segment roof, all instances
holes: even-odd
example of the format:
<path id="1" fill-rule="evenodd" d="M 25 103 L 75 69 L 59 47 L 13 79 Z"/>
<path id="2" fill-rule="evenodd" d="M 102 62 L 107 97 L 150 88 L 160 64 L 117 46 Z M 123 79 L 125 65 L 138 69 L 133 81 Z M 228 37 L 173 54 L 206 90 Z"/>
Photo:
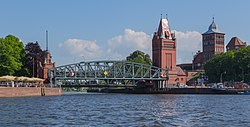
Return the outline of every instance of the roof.
<path id="1" fill-rule="evenodd" d="M 180 76 L 186 76 L 186 73 L 178 66 L 176 67 L 177 75 Z"/>
<path id="2" fill-rule="evenodd" d="M 208 28 L 208 30 L 204 33 L 202 34 L 207 34 L 216 33 L 220 33 L 225 34 L 221 32 L 215 22 L 214 21 L 214 17 L 213 20 L 211 24 Z"/>
<path id="3" fill-rule="evenodd" d="M 192 66 L 192 63 L 181 63 L 183 64 L 179 64 L 176 66 Z"/>
<path id="4" fill-rule="evenodd" d="M 162 38 L 172 39 L 172 37 L 170 29 L 169 23 L 167 19 L 161 18 L 160 23 L 158 28 L 158 32 L 157 32 L 161 39 Z"/>
<path id="5" fill-rule="evenodd" d="M 231 39 L 227 45 L 226 47 L 230 47 L 239 46 L 244 46 L 247 44 L 243 42 L 239 39 L 240 38 L 234 37 L 232 38 Z"/>
<path id="6" fill-rule="evenodd" d="M 196 64 L 197 63 L 201 63 L 199 64 L 203 63 L 203 52 L 197 52 L 197 53 L 194 57 L 193 63 Z"/>

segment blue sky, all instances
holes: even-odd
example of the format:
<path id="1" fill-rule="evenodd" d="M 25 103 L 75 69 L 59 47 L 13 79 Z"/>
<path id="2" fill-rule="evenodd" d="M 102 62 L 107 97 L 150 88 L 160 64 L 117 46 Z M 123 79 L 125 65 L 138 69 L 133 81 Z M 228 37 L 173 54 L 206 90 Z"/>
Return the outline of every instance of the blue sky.
<path id="1" fill-rule="evenodd" d="M 193 54 L 201 49 L 201 34 L 205 32 L 212 21 L 212 17 L 215 16 L 215 21 L 221 31 L 225 33 L 225 45 L 229 42 L 232 37 L 237 36 L 243 41 L 249 44 L 250 40 L 250 19 L 249 15 L 250 9 L 250 0 L 244 0 L 239 1 L 231 0 L 191 0 L 187 1 L 181 0 L 102 0 L 24 0 L 6 0 L 1 2 L 0 13 L 0 37 L 4 37 L 11 34 L 20 38 L 26 44 L 30 42 L 38 41 L 41 47 L 45 50 L 45 31 L 49 30 L 49 49 L 57 66 L 85 60 L 96 60 L 123 59 L 136 49 L 141 50 L 151 55 L 151 42 L 152 36 L 159 24 L 160 14 L 168 14 L 171 30 L 176 32 L 177 36 L 177 63 L 184 63 L 191 62 Z"/>

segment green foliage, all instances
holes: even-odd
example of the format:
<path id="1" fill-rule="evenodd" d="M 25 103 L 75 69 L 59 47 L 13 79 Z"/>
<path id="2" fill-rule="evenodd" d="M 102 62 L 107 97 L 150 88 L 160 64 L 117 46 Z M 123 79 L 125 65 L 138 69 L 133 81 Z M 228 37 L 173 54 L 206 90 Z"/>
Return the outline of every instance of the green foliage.
<path id="1" fill-rule="evenodd" d="M 144 52 L 137 50 L 135 51 L 127 57 L 126 58 L 127 61 L 139 63 L 143 64 L 152 65 L 152 61 L 149 55 L 144 53 Z"/>
<path id="2" fill-rule="evenodd" d="M 194 81 L 198 81 L 196 80 L 201 77 L 202 74 L 203 76 L 204 72 L 198 72 L 198 73 L 194 75 L 194 76 L 190 78 L 190 80 Z"/>
<path id="3" fill-rule="evenodd" d="M 24 47 L 22 42 L 16 37 L 12 35 L 9 35 L 4 38 L 0 38 L 0 75 L 12 75 L 16 73 L 16 72 L 20 70 L 23 65 L 22 60 L 25 56 Z"/>
<path id="4" fill-rule="evenodd" d="M 245 80 L 243 81 L 249 82 L 250 80 L 249 78 L 250 74 L 250 47 L 248 46 L 246 47 L 238 49 L 240 50 L 234 51 L 229 51 L 225 53 L 216 55 L 211 59 L 207 62 L 206 62 L 204 66 L 205 72 L 208 77 L 209 82 L 220 82 L 220 78 L 222 77 L 222 80 L 225 81 L 240 81 Z"/>
<path id="5" fill-rule="evenodd" d="M 25 63 L 25 67 L 26 67 L 28 72 L 30 72 L 29 75 L 31 77 L 33 77 L 33 75 L 36 77 L 38 75 L 37 71 L 36 71 L 41 64 L 39 63 L 43 63 L 44 59 L 45 61 L 44 54 L 44 53 L 40 47 L 39 43 L 38 42 L 32 43 L 34 42 L 29 42 L 25 47 L 26 56 Z M 33 63 L 34 64 L 34 75 L 33 73 Z"/>

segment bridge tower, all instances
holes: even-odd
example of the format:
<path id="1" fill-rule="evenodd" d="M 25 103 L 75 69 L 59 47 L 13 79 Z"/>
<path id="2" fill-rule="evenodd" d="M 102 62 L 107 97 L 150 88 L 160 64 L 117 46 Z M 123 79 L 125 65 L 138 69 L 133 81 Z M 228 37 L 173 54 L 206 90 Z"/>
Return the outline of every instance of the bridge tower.
<path id="1" fill-rule="evenodd" d="M 172 83 L 176 82 L 177 75 L 176 66 L 176 42 L 175 33 L 171 33 L 171 32 L 168 19 L 166 18 L 162 18 L 161 17 L 160 22 L 158 29 L 154 34 L 152 41 L 152 53 L 153 65 L 161 68 L 165 68 L 169 70 L 168 73 L 169 79 L 168 81 Z"/>

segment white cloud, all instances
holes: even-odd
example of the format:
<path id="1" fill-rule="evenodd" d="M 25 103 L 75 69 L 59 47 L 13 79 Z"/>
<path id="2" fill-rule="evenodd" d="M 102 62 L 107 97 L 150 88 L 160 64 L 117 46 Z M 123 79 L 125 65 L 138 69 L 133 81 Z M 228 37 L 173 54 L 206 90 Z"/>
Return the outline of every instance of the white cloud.
<path id="1" fill-rule="evenodd" d="M 177 40 L 177 64 L 184 63 L 191 63 L 193 58 L 193 55 L 199 50 L 201 50 L 201 41 L 202 37 L 200 33 L 195 31 L 191 31 L 183 32 L 174 30 L 173 32 L 175 32 Z"/>
<path id="2" fill-rule="evenodd" d="M 125 29 L 123 34 L 115 36 L 108 40 L 107 41 L 107 45 L 100 47 L 96 41 L 91 41 L 79 39 L 69 39 L 67 40 L 63 43 L 59 44 L 59 46 L 64 55 L 68 55 L 72 57 L 77 57 L 84 56 L 85 60 L 93 60 L 100 59 L 105 60 L 114 59 L 119 60 L 124 59 L 131 53 L 136 50 L 140 50 L 150 55 L 151 57 L 152 36 L 147 34 L 143 32 L 138 32 L 134 30 L 130 29 Z M 193 31 L 183 32 L 175 30 L 171 32 L 175 32 L 177 40 L 177 64 L 191 62 L 193 58 L 193 54 L 194 54 L 199 50 L 201 50 L 201 35 L 199 32 Z"/>
<path id="3" fill-rule="evenodd" d="M 102 51 L 100 46 L 95 42 L 97 41 L 92 41 L 77 39 L 68 39 L 63 43 L 59 44 L 59 47 L 63 50 L 61 50 L 64 55 L 75 56 L 73 57 L 78 57 L 82 56 L 86 58 L 96 57 L 100 56 Z"/>
<path id="4" fill-rule="evenodd" d="M 131 29 L 125 29 L 123 35 L 116 36 L 109 40 L 108 43 L 110 47 L 108 50 L 110 54 L 109 55 L 122 57 L 124 58 L 137 49 L 149 54 L 151 56 L 152 36 L 149 35 L 143 32 L 137 32 Z M 194 31 L 190 31 L 184 32 L 174 30 L 171 32 L 175 32 L 177 40 L 177 62 L 178 64 L 183 63 L 189 63 L 191 62 L 193 58 L 193 54 L 194 54 L 199 50 L 201 50 L 201 34 L 198 32 Z"/>
<path id="5" fill-rule="evenodd" d="M 137 32 L 131 29 L 125 29 L 123 35 L 119 35 L 114 37 L 107 41 L 107 42 L 109 46 L 108 53 L 113 56 L 115 57 L 117 56 L 125 58 L 127 56 L 131 53 L 136 50 L 140 50 L 146 53 L 150 54 L 151 46 L 151 41 L 152 37 L 143 32 Z"/>

